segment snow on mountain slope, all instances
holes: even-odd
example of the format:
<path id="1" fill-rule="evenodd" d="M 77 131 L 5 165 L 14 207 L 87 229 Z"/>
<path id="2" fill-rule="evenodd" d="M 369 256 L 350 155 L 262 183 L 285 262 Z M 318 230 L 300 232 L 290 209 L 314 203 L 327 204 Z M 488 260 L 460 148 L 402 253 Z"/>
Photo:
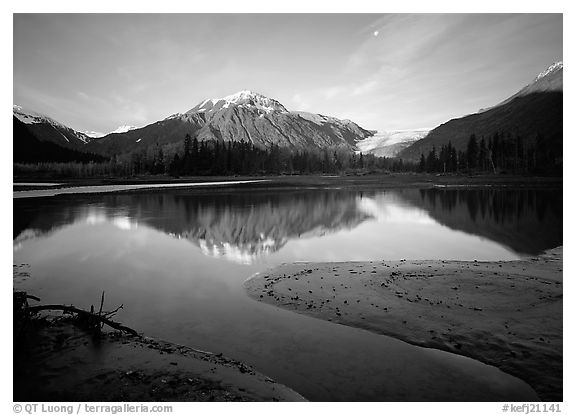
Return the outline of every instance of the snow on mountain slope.
<path id="1" fill-rule="evenodd" d="M 201 141 L 236 142 L 244 141 L 261 148 L 269 148 L 273 146 L 285 147 L 300 150 L 325 149 L 336 149 L 356 150 L 356 143 L 373 135 L 374 131 L 366 130 L 349 120 L 342 120 L 324 115 L 301 112 L 291 112 L 276 100 L 248 90 L 244 90 L 223 98 L 206 99 L 185 113 L 178 113 L 159 121 L 140 127 L 124 125 L 105 135 L 96 132 L 80 133 L 70 129 L 67 133 L 62 133 L 66 127 L 40 114 L 22 112 L 20 108 L 14 110 L 17 115 L 29 123 L 39 122 L 31 126 L 43 126 L 48 125 L 45 118 L 62 127 L 49 131 L 44 128 L 34 132 L 39 139 L 57 142 L 61 139 L 71 143 L 80 140 L 82 144 L 89 142 L 83 151 L 106 156 L 111 156 L 128 153 L 155 145 L 170 145 L 181 142 L 188 135 Z M 75 140 L 70 140 L 74 133 Z"/>
<path id="2" fill-rule="evenodd" d="M 105 136 L 107 134 L 95 131 L 82 131 L 80 132 L 91 138 L 100 138 Z"/>
<path id="3" fill-rule="evenodd" d="M 492 107 L 481 109 L 479 113 L 484 112 L 492 108 L 504 105 L 512 101 L 516 98 L 538 92 L 544 92 L 563 91 L 563 62 L 559 61 L 551 65 L 545 70 L 538 74 L 538 76 L 529 84 L 525 86 L 515 94 L 496 105 Z"/>
<path id="4" fill-rule="evenodd" d="M 373 154 L 380 157 L 394 157 L 403 149 L 407 147 L 416 141 L 421 139 L 427 135 L 430 129 L 426 128 L 420 128 L 422 129 L 388 131 L 378 132 L 372 136 L 358 142 L 357 145 L 359 151 L 366 154 Z"/>
<path id="5" fill-rule="evenodd" d="M 102 133 L 94 131 L 83 131 L 82 133 L 90 137 L 91 138 L 101 138 L 109 134 L 114 134 L 123 133 L 139 128 L 139 127 L 128 125 L 122 125 L 120 126 L 114 130 L 107 133 Z"/>
<path id="6" fill-rule="evenodd" d="M 22 122 L 28 125 L 30 129 L 34 131 L 37 137 L 42 141 L 51 141 L 60 144 L 66 144 L 75 145 L 79 143 L 84 144 L 90 141 L 90 137 L 86 134 L 75 130 L 53 119 L 46 115 L 25 109 L 18 105 L 13 105 L 13 116 Z M 51 133 L 42 134 L 40 130 L 47 131 Z"/>
<path id="7" fill-rule="evenodd" d="M 552 74 L 561 70 L 563 70 L 563 61 L 559 61 L 551 65 L 544 71 L 539 74 L 536 78 L 534 82 L 536 82 L 543 78 L 551 75 Z"/>
<path id="8" fill-rule="evenodd" d="M 59 124 L 57 122 L 50 118 L 42 114 L 37 113 L 33 111 L 28 110 L 24 110 L 24 108 L 18 105 L 13 105 L 13 115 L 17 118 L 22 122 L 26 124 L 33 124 L 38 123 L 47 122 L 55 124 Z"/>
<path id="9" fill-rule="evenodd" d="M 286 108 L 276 100 L 267 97 L 261 94 L 247 90 L 243 90 L 239 92 L 222 98 L 210 99 L 205 100 L 193 108 L 186 112 L 186 114 L 206 112 L 204 113 L 210 113 L 229 108 L 232 106 L 255 109 L 260 112 L 267 114 L 276 111 L 283 112 L 287 112 Z"/>
<path id="10" fill-rule="evenodd" d="M 140 137 L 145 146 L 155 141 L 172 142 L 181 141 L 186 132 L 201 141 L 213 140 L 223 142 L 242 140 L 263 148 L 274 145 L 302 149 L 339 147 L 354 150 L 356 142 L 372 135 L 372 131 L 365 130 L 349 120 L 341 120 L 323 115 L 300 112 L 291 112 L 278 101 L 258 93 L 246 90 L 222 98 L 206 99 L 185 113 L 176 113 L 163 120 L 137 130 L 137 132 L 129 131 L 123 135 L 128 142 Z M 109 137 L 104 137 L 104 144 Z"/>
<path id="11" fill-rule="evenodd" d="M 107 134 L 123 133 L 139 128 L 139 127 L 128 125 L 122 125 L 117 128 L 109 133 Z"/>

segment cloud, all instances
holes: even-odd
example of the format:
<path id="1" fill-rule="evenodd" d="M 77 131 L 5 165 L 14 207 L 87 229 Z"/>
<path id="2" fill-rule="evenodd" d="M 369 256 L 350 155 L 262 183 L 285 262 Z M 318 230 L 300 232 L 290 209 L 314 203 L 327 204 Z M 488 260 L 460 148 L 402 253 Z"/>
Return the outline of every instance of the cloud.
<path id="1" fill-rule="evenodd" d="M 308 101 L 300 94 L 298 93 L 293 95 L 291 99 L 295 106 L 295 110 L 300 111 L 306 111 L 310 109 L 310 105 Z"/>
<path id="2" fill-rule="evenodd" d="M 346 88 L 341 86 L 332 86 L 325 89 L 322 94 L 326 99 L 330 99 L 342 94 L 342 93 L 346 92 Z"/>
<path id="3" fill-rule="evenodd" d="M 363 95 L 367 93 L 373 92 L 380 84 L 380 82 L 372 79 L 362 83 L 355 86 L 351 89 L 353 95 Z"/>
<path id="4" fill-rule="evenodd" d="M 76 91 L 76 93 L 79 97 L 85 101 L 89 102 L 89 103 L 101 106 L 109 106 L 109 100 L 107 100 L 103 98 L 96 95 L 87 93 L 83 91 Z"/>
<path id="5" fill-rule="evenodd" d="M 141 104 L 137 102 L 123 96 L 117 93 L 113 93 L 112 98 L 119 108 L 121 114 L 123 111 L 125 114 L 124 118 L 127 122 L 131 122 L 135 121 L 139 123 L 145 123 L 148 119 L 148 112 L 146 108 Z"/>

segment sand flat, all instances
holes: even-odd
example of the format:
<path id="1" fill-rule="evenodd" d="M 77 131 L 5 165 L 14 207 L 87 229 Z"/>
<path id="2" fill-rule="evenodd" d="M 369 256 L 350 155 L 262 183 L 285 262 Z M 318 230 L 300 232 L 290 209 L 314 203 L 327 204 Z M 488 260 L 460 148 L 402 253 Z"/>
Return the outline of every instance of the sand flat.
<path id="1" fill-rule="evenodd" d="M 276 382 L 243 363 L 219 354 L 207 352 L 149 337 L 137 337 L 117 332 L 107 332 L 96 338 L 76 326 L 68 320 L 55 320 L 45 324 L 41 321 L 33 322 L 34 327 L 29 333 L 28 341 L 20 344 L 15 354 L 14 401 L 97 401 L 106 402 L 135 401 L 140 402 L 159 401 L 305 401 L 303 397 L 289 388 Z"/>
<path id="2" fill-rule="evenodd" d="M 563 261 L 562 246 L 537 257 L 519 261 L 499 262 L 429 261 L 388 261 L 285 264 L 246 280 L 245 286 L 250 296 L 256 300 L 332 322 L 361 328 L 400 339 L 412 344 L 446 351 L 469 357 L 494 366 L 525 381 L 546 401 L 562 401 L 562 304 L 563 300 L 562 267 Z"/>

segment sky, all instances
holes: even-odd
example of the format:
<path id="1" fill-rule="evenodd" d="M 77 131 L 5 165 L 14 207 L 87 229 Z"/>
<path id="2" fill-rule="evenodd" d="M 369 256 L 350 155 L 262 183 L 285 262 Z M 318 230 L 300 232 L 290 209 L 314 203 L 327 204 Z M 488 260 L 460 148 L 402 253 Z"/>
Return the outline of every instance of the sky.
<path id="1" fill-rule="evenodd" d="M 13 103 L 47 115 L 79 131 L 109 132 L 121 125 L 143 126 L 190 109 L 205 99 L 222 97 L 246 89 L 261 93 L 282 103 L 287 109 L 306 111 L 352 120 L 367 129 L 385 131 L 435 127 L 447 121 L 496 104 L 518 91 L 554 62 L 562 60 L 562 14 L 176 14 L 14 14 Z"/>

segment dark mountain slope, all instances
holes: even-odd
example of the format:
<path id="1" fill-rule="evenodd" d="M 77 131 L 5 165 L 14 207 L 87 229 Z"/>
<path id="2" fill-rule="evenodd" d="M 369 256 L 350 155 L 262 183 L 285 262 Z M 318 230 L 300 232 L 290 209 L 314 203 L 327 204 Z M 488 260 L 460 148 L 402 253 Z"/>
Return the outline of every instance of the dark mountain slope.
<path id="1" fill-rule="evenodd" d="M 433 129 L 427 136 L 400 152 L 398 156 L 404 159 L 413 161 L 418 160 L 421 154 L 427 155 L 434 146 L 437 150 L 450 141 L 457 150 L 465 150 L 471 134 L 475 134 L 480 140 L 484 136 L 487 140 L 496 133 L 505 137 L 510 136 L 514 138 L 519 136 L 526 145 L 534 144 L 538 135 L 540 143 L 546 143 L 546 151 L 553 152 L 553 157 L 562 158 L 563 94 L 563 62 L 557 62 L 538 75 L 533 81 L 518 92 L 495 106 L 461 118 L 451 120 Z"/>
<path id="2" fill-rule="evenodd" d="M 104 157 L 63 147 L 50 141 L 40 141 L 31 130 L 29 125 L 23 123 L 15 117 L 13 117 L 13 161 L 23 163 L 52 162 L 64 162 L 75 161 L 79 162 L 98 161 L 105 161 Z"/>
<path id="3" fill-rule="evenodd" d="M 528 142 L 534 142 L 538 134 L 556 148 L 558 152 L 562 155 L 563 97 L 563 92 L 539 92 L 514 98 L 513 100 L 500 106 L 494 107 L 484 112 L 470 115 L 462 118 L 451 120 L 434 129 L 425 137 L 399 153 L 400 158 L 417 161 L 421 154 L 428 154 L 434 145 L 437 149 L 450 141 L 457 150 L 465 149 L 471 134 L 475 133 L 479 140 L 483 137 L 487 138 L 496 133 L 510 134 L 514 136 L 518 135 L 522 137 Z"/>
<path id="4" fill-rule="evenodd" d="M 32 134 L 38 140 L 42 142 L 50 142 L 66 148 L 77 150 L 83 150 L 86 143 L 90 141 L 90 137 L 83 133 L 77 131 L 43 114 L 28 110 L 14 104 L 13 109 L 13 116 L 25 126 Z"/>
<path id="5" fill-rule="evenodd" d="M 162 145 L 183 141 L 184 137 L 189 134 L 193 137 L 205 122 L 203 114 L 197 114 L 182 119 L 168 118 L 141 128 L 131 130 L 124 133 L 118 133 L 110 134 L 98 139 L 94 139 L 86 145 L 86 150 L 109 156 L 137 151 L 157 144 Z"/>

